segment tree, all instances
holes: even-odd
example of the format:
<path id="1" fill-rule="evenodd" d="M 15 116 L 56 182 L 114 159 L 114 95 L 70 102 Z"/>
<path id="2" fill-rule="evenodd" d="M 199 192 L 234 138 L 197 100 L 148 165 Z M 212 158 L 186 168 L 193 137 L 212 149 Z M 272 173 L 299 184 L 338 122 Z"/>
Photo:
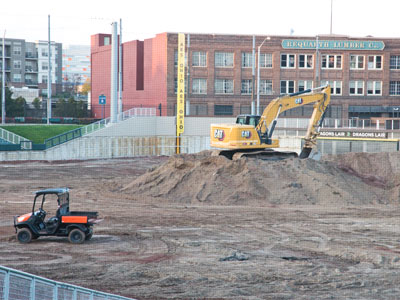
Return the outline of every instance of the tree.
<path id="1" fill-rule="evenodd" d="M 83 95 L 87 95 L 91 90 L 91 82 L 89 78 L 88 78 L 82 86 L 82 88 L 81 92 Z"/>
<path id="2" fill-rule="evenodd" d="M 56 107 L 54 111 L 55 115 L 59 116 L 60 117 L 67 117 L 82 118 L 87 117 L 87 105 L 85 102 L 81 101 L 77 101 L 72 97 L 70 97 L 66 102 L 66 100 L 62 98 L 57 102 Z"/>
<path id="3" fill-rule="evenodd" d="M 54 113 L 55 115 L 60 117 L 65 116 L 64 114 L 66 107 L 66 102 L 64 98 L 60 98 L 56 104 L 56 106 L 54 110 Z"/>
<path id="4" fill-rule="evenodd" d="M 16 99 L 12 99 L 12 91 L 7 87 L 6 86 L 5 95 L 5 101 L 6 117 L 13 117 L 24 116 L 25 114 L 26 99 L 19 97 Z M 2 110 L 2 105 L 0 105 L 0 113 Z M 0 95 L 1 93 L 1 88 L 0 90 Z"/>
<path id="5" fill-rule="evenodd" d="M 65 113 L 66 116 L 68 117 L 72 117 L 76 116 L 76 102 L 74 98 L 72 97 L 70 97 L 67 102 Z"/>
<path id="6" fill-rule="evenodd" d="M 35 109 L 40 109 L 41 107 L 41 103 L 40 99 L 36 97 L 33 101 L 32 103 Z"/>
<path id="7" fill-rule="evenodd" d="M 6 115 L 7 113 L 7 102 L 8 104 L 11 100 L 12 102 L 12 94 L 13 94 L 11 90 L 7 87 L 5 87 L 5 94 L 6 110 Z M 2 95 L 2 88 L 0 88 L 0 95 Z M 2 105 L 0 105 L 0 113 L 2 110 Z M 2 101 L 1 99 L 0 102 Z"/>
<path id="8" fill-rule="evenodd" d="M 26 101 L 23 97 L 19 97 L 15 99 L 8 99 L 6 102 L 6 116 L 9 117 L 20 117 L 25 116 L 25 109 Z"/>

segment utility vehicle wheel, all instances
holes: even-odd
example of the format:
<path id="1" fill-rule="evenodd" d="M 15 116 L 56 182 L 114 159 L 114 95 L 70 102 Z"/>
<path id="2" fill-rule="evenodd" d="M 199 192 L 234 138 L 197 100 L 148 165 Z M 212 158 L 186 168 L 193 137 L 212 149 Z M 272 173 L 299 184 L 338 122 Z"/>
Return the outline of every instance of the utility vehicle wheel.
<path id="1" fill-rule="evenodd" d="M 32 239 L 32 232 L 27 228 L 23 228 L 19 230 L 18 229 L 17 237 L 18 241 L 22 243 L 29 243 Z"/>
<path id="2" fill-rule="evenodd" d="M 84 242 L 85 240 L 85 235 L 83 231 L 79 229 L 74 229 L 69 233 L 68 238 L 70 242 L 76 244 L 80 244 Z"/>

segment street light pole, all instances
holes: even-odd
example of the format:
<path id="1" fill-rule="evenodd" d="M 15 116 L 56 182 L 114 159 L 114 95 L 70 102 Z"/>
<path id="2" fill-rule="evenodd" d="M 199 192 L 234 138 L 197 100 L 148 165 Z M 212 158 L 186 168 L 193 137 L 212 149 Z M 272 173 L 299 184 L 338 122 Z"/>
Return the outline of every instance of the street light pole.
<path id="1" fill-rule="evenodd" d="M 5 29 L 3 37 L 2 52 L 2 106 L 1 104 L 2 110 L 2 123 L 4 126 L 5 122 L 6 115 L 5 106 L 5 82 L 6 78 L 5 71 L 6 66 L 5 63 L 5 39 L 6 31 Z"/>
<path id="2" fill-rule="evenodd" d="M 256 111 L 257 115 L 260 115 L 260 50 L 266 40 L 270 40 L 270 38 L 268 35 L 263 41 L 259 47 L 258 45 L 258 52 L 257 69 L 257 109 Z"/>

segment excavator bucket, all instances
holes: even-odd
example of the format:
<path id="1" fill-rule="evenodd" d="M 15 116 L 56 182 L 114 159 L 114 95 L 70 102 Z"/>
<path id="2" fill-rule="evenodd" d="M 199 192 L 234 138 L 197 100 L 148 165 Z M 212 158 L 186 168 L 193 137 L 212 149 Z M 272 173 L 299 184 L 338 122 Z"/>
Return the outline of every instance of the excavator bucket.
<path id="1" fill-rule="evenodd" d="M 321 153 L 319 151 L 315 150 L 312 149 L 314 148 L 303 148 L 299 156 L 300 160 L 301 159 L 309 158 L 320 161 L 319 160 L 321 159 Z"/>
<path id="2" fill-rule="evenodd" d="M 312 150 L 312 148 L 308 148 L 304 147 L 303 148 L 299 156 L 300 159 L 304 159 L 309 157 Z"/>

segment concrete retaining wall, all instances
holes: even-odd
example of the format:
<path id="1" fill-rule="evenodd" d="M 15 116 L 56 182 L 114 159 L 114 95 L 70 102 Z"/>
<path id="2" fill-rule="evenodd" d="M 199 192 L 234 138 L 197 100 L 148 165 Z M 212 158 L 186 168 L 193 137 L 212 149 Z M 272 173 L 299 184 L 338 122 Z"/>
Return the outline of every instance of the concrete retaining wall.
<path id="1" fill-rule="evenodd" d="M 100 159 L 149 155 L 172 155 L 176 152 L 175 121 L 175 117 L 137 117 L 112 125 L 83 137 L 68 142 L 49 149 L 44 151 L 4 151 L 0 152 L 0 161 L 17 160 L 69 160 Z M 210 149 L 210 140 L 209 138 L 210 124 L 217 123 L 234 123 L 236 118 L 185 118 L 185 132 L 182 137 L 181 148 L 181 153 L 194 153 Z M 299 151 L 301 144 L 301 139 L 298 137 L 292 137 L 284 136 L 280 138 L 282 148 L 286 150 Z"/>
<path id="2" fill-rule="evenodd" d="M 115 137 L 122 136 L 126 137 L 127 136 L 174 136 L 176 133 L 176 128 L 175 117 L 138 117 L 129 119 L 117 124 L 114 124 L 101 130 L 91 133 L 90 136 Z M 210 124 L 217 123 L 234 123 L 236 118 L 191 118 L 185 118 L 185 129 L 184 136 L 209 136 Z"/>
<path id="3" fill-rule="evenodd" d="M 0 152 L 0 161 L 21 160 L 69 160 L 102 159 L 128 157 L 150 155 L 171 155 L 175 154 L 176 150 L 175 144 L 177 139 L 173 136 L 141 137 L 98 137 L 86 136 L 55 147 L 44 151 L 4 151 Z M 208 136 L 184 136 L 182 139 L 181 153 L 196 153 L 201 151 L 210 149 Z M 281 146 L 286 150 L 299 151 L 301 143 L 301 138 L 281 138 Z"/>

